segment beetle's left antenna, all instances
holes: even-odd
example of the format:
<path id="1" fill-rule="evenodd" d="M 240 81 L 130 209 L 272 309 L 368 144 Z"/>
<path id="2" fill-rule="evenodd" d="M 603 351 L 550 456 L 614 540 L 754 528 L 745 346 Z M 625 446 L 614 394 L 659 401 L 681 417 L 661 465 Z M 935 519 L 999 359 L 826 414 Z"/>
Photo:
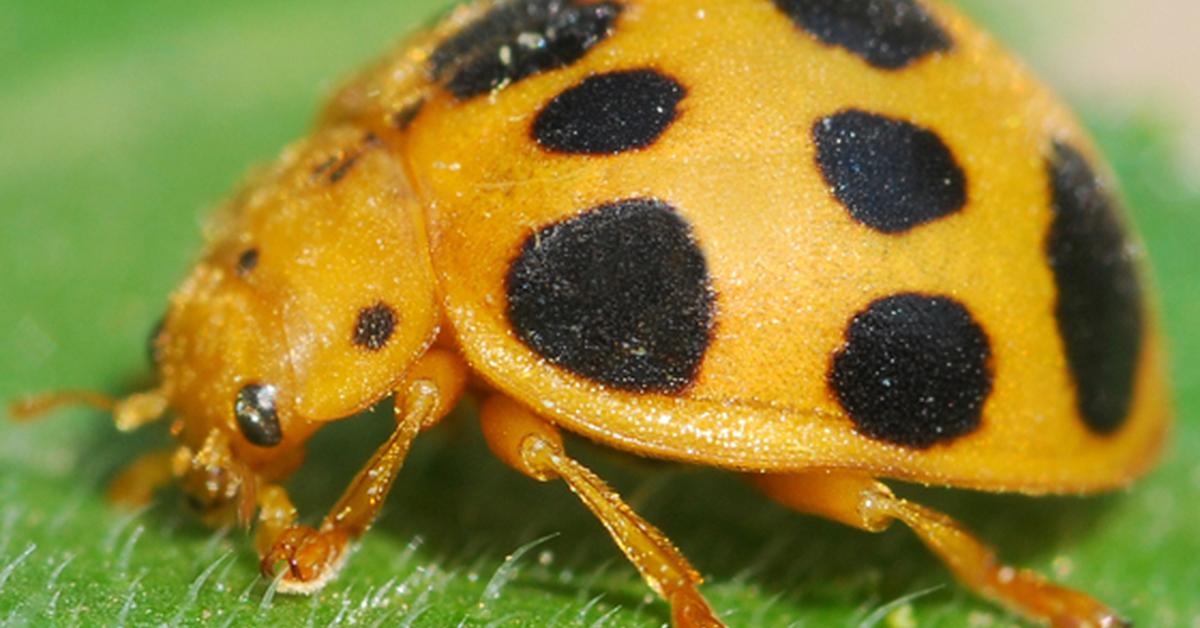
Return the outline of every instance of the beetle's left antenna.
<path id="1" fill-rule="evenodd" d="M 15 420 L 26 421 L 35 419 L 64 406 L 83 405 L 112 413 L 117 428 L 122 431 L 132 431 L 161 417 L 166 411 L 168 403 L 165 395 L 160 389 L 153 389 L 120 399 L 101 393 L 90 391 L 64 391 L 31 395 L 13 402 L 9 407 L 9 413 Z"/>

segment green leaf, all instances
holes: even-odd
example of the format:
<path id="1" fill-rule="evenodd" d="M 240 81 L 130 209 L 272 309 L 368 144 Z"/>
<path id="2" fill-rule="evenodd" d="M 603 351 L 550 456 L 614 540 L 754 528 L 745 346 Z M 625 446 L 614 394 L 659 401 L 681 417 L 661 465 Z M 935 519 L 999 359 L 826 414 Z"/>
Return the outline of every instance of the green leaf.
<path id="1" fill-rule="evenodd" d="M 106 2 L 73 4 L 12 2 L 0 18 L 0 269 L 0 398 L 46 388 L 97 387 L 115 392 L 131 390 L 146 380 L 145 337 L 199 246 L 199 219 L 255 163 L 272 158 L 284 143 L 303 134 L 322 96 L 337 81 L 446 2 L 369 0 L 351 7 L 317 0 L 187 3 Z M 168 492 L 143 512 L 126 513 L 105 502 L 104 487 L 124 462 L 169 440 L 162 428 L 122 436 L 96 411 L 67 410 L 31 426 L 0 422 L 0 624 L 194 624 L 525 625 L 659 625 L 669 621 L 665 605 L 653 598 L 598 525 L 562 486 L 535 484 L 506 469 L 488 454 L 467 407 L 456 420 L 419 439 L 383 516 L 333 586 L 311 599 L 278 595 L 259 575 L 249 537 L 239 530 L 206 530 Z M 908 488 L 904 491 L 962 518 L 1013 562 L 1042 569 L 1111 603 L 1145 626 L 1188 625 L 1200 618 L 1200 499 L 1200 469 L 1192 452 L 1200 448 L 1200 288 L 1194 262 L 1200 223 L 1200 193 L 1186 188 L 1172 169 L 1171 127 L 1147 116 L 1089 119 L 1119 173 L 1154 262 L 1173 357 L 1180 422 L 1166 463 L 1128 493 L 1085 499 L 1039 499 Z M 709 577 L 705 591 L 731 624 L 749 626 L 877 624 L 972 625 L 1010 624 L 1016 619 L 962 590 L 905 529 L 872 536 L 785 512 L 724 473 L 617 458 L 579 441 L 570 447 L 616 485 L 647 518 L 659 524 Z M 308 519 L 316 520 L 388 430 L 387 416 L 374 414 L 333 426 L 318 436 L 308 463 L 291 485 Z"/>

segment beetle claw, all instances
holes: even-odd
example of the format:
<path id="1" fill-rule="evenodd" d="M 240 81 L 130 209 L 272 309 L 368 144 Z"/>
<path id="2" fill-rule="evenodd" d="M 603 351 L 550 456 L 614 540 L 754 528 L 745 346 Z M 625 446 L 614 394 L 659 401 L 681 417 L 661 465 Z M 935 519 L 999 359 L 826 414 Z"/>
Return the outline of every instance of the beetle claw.
<path id="1" fill-rule="evenodd" d="M 284 593 L 310 594 L 319 590 L 338 573 L 347 556 L 348 538 L 337 531 L 321 531 L 305 526 L 294 526 L 284 531 L 262 558 L 260 567 L 264 576 L 275 577 L 277 564 L 283 560 L 287 566 L 285 574 L 279 581 L 277 590 Z"/>

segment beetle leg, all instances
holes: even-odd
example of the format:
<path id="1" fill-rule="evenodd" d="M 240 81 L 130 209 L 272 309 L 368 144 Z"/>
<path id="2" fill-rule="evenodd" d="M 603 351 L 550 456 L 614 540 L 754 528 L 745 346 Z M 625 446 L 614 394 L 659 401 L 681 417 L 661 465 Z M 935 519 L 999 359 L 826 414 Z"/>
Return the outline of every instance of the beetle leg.
<path id="1" fill-rule="evenodd" d="M 818 515 L 871 532 L 883 531 L 895 520 L 901 521 L 913 530 L 925 545 L 939 557 L 960 581 L 980 594 L 996 601 L 1027 617 L 1064 627 L 1104 627 L 1129 625 L 1114 611 L 1086 594 L 1054 584 L 1035 572 L 1002 564 L 992 549 L 981 542 L 946 515 L 897 497 L 883 484 L 862 473 L 815 470 L 794 474 L 748 475 L 748 479 L 772 499 L 795 510 Z"/>
<path id="2" fill-rule="evenodd" d="M 235 522 L 247 528 L 253 519 L 259 478 L 232 451 L 226 431 L 214 428 L 209 431 L 198 450 L 185 446 L 180 446 L 172 457 L 172 472 L 188 502 L 206 524 L 212 527 L 226 526 Z"/>
<path id="3" fill-rule="evenodd" d="M 316 529 L 295 524 L 296 511 L 285 491 L 276 485 L 265 487 L 260 491 L 260 525 L 256 540 L 261 558 L 261 569 L 265 575 L 273 576 L 277 562 L 286 561 L 288 569 L 277 586 L 279 592 L 308 594 L 319 590 L 337 574 L 346 558 L 349 544 L 366 532 L 378 514 L 415 436 L 422 430 L 436 423 L 454 407 L 465 386 L 467 370 L 461 359 L 447 351 L 433 349 L 412 366 L 406 384 L 397 395 L 395 408 L 396 426 L 394 432 L 353 479 L 339 500 Z"/>
<path id="4" fill-rule="evenodd" d="M 674 625 L 682 627 L 722 626 L 696 587 L 703 581 L 686 559 L 660 531 L 636 514 L 604 481 L 565 453 L 558 430 L 519 404 L 503 396 L 494 396 L 484 403 L 480 412 L 483 431 L 490 448 L 502 461 L 537 481 L 562 479 L 603 524 L 619 547 L 653 590 L 670 603 Z"/>
<path id="5" fill-rule="evenodd" d="M 109 485 L 107 495 L 110 501 L 129 508 L 139 508 L 149 503 L 157 491 L 172 483 L 175 477 L 173 471 L 176 448 L 167 448 L 146 453 L 124 467 Z"/>
<path id="6" fill-rule="evenodd" d="M 261 488 L 258 494 L 258 516 L 255 534 L 255 544 L 260 556 L 266 556 L 272 549 L 279 538 L 289 529 L 295 527 L 298 513 L 287 492 L 283 487 L 276 484 L 269 484 Z"/>

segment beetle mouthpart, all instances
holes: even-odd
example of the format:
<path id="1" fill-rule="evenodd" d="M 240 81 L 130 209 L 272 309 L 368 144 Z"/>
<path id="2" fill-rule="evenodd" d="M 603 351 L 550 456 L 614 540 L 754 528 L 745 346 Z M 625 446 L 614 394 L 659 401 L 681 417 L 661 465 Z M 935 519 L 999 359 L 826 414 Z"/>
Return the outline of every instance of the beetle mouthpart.
<path id="1" fill-rule="evenodd" d="M 166 395 L 160 390 L 156 389 L 149 391 L 133 394 L 117 402 L 113 410 L 115 424 L 119 430 L 126 432 L 135 430 L 148 423 L 155 421 L 164 415 L 168 406 Z"/>
<path id="2" fill-rule="evenodd" d="M 122 399 L 118 399 L 103 393 L 77 390 L 35 394 L 22 398 L 10 404 L 8 410 L 13 419 L 20 421 L 31 421 L 63 407 L 76 406 L 84 406 L 112 413 L 118 429 L 125 432 L 132 431 L 159 418 L 166 412 L 168 404 L 165 394 L 159 388 L 144 392 L 136 393 Z"/>

